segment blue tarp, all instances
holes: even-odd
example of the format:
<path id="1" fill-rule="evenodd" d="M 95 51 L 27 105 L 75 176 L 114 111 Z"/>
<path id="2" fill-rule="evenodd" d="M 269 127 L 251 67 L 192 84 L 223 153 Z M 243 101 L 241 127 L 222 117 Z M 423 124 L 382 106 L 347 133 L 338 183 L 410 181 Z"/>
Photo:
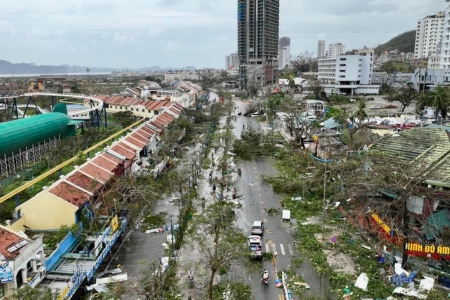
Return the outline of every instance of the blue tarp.
<path id="1" fill-rule="evenodd" d="M 334 118 L 331 118 L 323 122 L 323 127 L 327 129 L 333 129 L 341 127 L 341 125 L 337 122 L 336 121 Z"/>

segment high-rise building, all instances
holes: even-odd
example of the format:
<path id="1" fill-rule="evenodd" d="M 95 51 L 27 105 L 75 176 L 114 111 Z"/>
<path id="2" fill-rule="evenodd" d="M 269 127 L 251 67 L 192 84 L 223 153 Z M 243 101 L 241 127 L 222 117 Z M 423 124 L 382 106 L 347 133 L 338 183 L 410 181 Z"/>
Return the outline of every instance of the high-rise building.
<path id="1" fill-rule="evenodd" d="M 290 56 L 291 58 L 290 51 L 290 38 L 288 37 L 283 37 L 279 39 L 278 58 L 279 70 L 283 69 L 288 65 L 290 64 Z"/>
<path id="2" fill-rule="evenodd" d="M 254 80 L 266 84 L 274 81 L 274 70 L 278 65 L 277 58 L 278 54 L 279 22 L 279 0 L 238 0 L 238 51 L 240 66 L 240 83 L 242 88 L 246 88 L 248 80 Z"/>
<path id="3" fill-rule="evenodd" d="M 239 57 L 237 53 L 232 53 L 234 54 L 227 55 L 225 58 L 225 70 L 228 70 L 230 67 L 235 66 L 239 66 Z"/>
<path id="4" fill-rule="evenodd" d="M 344 45 L 341 43 L 337 43 L 335 44 L 331 44 L 329 45 L 329 49 L 326 56 L 328 58 L 334 58 L 341 54 L 344 54 L 345 52 L 345 45 Z"/>
<path id="5" fill-rule="evenodd" d="M 442 41 L 440 45 L 439 45 L 441 49 L 440 54 L 441 52 L 440 63 L 440 69 L 450 69 L 450 3 L 448 3 L 446 7 L 444 21 L 442 37 Z"/>
<path id="6" fill-rule="evenodd" d="M 319 40 L 318 43 L 318 45 L 317 58 L 321 58 L 325 57 L 325 40 Z"/>
<path id="7" fill-rule="evenodd" d="M 435 53 L 438 49 L 442 39 L 444 24 L 445 17 L 444 12 L 441 11 L 433 15 L 430 15 L 422 19 L 418 20 L 417 24 L 416 33 L 414 55 L 415 59 L 423 58 L 427 58 L 431 53 Z"/>

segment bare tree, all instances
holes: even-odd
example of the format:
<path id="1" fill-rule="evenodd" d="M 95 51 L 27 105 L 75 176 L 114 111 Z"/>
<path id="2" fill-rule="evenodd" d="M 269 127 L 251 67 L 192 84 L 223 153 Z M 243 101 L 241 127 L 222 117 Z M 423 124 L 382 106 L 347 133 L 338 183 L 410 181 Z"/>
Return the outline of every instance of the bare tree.
<path id="1" fill-rule="evenodd" d="M 298 75 L 299 73 L 310 72 L 317 72 L 318 70 L 318 62 L 317 58 L 315 58 L 313 53 L 311 52 L 306 51 L 306 52 L 300 54 L 293 60 L 291 62 L 293 66 L 294 74 Z"/>
<path id="2" fill-rule="evenodd" d="M 418 93 L 414 88 L 412 83 L 408 82 L 407 86 L 395 91 L 393 94 L 389 95 L 388 100 L 391 101 L 396 101 L 400 103 L 401 105 L 401 111 L 404 112 L 404 111 L 411 103 L 417 99 L 418 99 L 419 94 Z"/>
<path id="3" fill-rule="evenodd" d="M 213 300 L 213 290 L 214 278 L 220 269 L 228 269 L 233 262 L 245 259 L 245 253 L 249 252 L 245 244 L 246 239 L 241 232 L 241 230 L 234 225 L 234 215 L 229 206 L 222 202 L 218 202 L 209 206 L 203 214 L 197 217 L 193 225 L 192 233 L 189 237 L 188 243 L 195 247 L 201 254 L 201 263 L 209 268 L 209 279 L 207 284 L 208 288 L 208 299 Z"/>

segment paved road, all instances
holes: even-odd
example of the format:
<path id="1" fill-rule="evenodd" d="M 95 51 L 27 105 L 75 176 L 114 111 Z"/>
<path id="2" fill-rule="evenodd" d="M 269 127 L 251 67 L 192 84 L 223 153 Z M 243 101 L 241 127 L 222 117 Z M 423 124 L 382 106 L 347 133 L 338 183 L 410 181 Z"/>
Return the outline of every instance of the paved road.
<path id="1" fill-rule="evenodd" d="M 242 175 L 237 182 L 237 187 L 238 195 L 242 195 L 241 202 L 243 206 L 237 213 L 237 225 L 244 230 L 245 234 L 250 235 L 251 225 L 253 221 L 264 221 L 265 225 L 265 233 L 263 239 L 264 248 L 265 252 L 271 252 L 276 253 L 276 261 L 275 266 L 271 261 L 257 262 L 253 262 L 259 266 L 260 271 L 251 273 L 246 275 L 246 283 L 251 284 L 253 296 L 257 300 L 261 300 L 265 299 L 269 300 L 280 299 L 280 295 L 283 295 L 283 290 L 275 287 L 275 268 L 279 271 L 289 269 L 293 259 L 298 255 L 291 234 L 292 228 L 290 223 L 281 221 L 281 213 L 276 216 L 269 216 L 266 211 L 271 208 L 278 208 L 281 212 L 280 197 L 273 190 L 271 186 L 263 183 L 261 175 L 275 176 L 277 172 L 271 159 L 257 159 L 250 162 L 245 162 L 239 163 L 242 169 Z M 311 288 L 309 294 L 322 297 L 326 299 L 331 299 L 328 293 L 329 287 L 329 280 L 323 276 L 318 274 L 314 271 L 311 263 L 306 259 L 300 268 L 296 268 L 296 272 L 306 279 Z M 255 117 L 245 117 L 241 116 L 236 118 L 234 131 L 235 137 L 240 137 L 241 132 L 244 124 L 246 129 L 250 127 L 257 130 L 262 128 Z M 268 287 L 261 285 L 261 274 L 264 269 L 269 270 L 270 282 Z M 245 111 L 245 102 L 239 101 L 236 104 L 241 111 Z M 239 269 L 236 273 L 240 274 L 243 270 Z"/>
<path id="2" fill-rule="evenodd" d="M 243 206 L 237 212 L 237 225 L 244 230 L 246 235 L 250 235 L 251 225 L 253 221 L 263 221 L 265 225 L 265 233 L 263 237 L 264 252 L 272 252 L 277 254 L 275 265 L 270 261 L 255 261 L 254 264 L 258 265 L 260 270 L 246 275 L 246 283 L 251 285 L 254 298 L 258 300 L 267 299 L 273 300 L 278 298 L 283 294 L 283 290 L 275 287 L 275 267 L 280 271 L 288 268 L 291 263 L 291 258 L 296 254 L 293 240 L 289 232 L 290 224 L 286 222 L 282 223 L 281 218 L 281 214 L 276 216 L 269 216 L 266 211 L 270 208 L 280 208 L 280 197 L 274 193 L 271 187 L 262 181 L 261 175 L 275 175 L 276 171 L 271 160 L 267 159 L 257 159 L 250 162 L 244 162 L 239 164 L 242 169 L 242 174 L 236 185 L 238 196 L 241 196 L 240 201 Z M 250 128 L 259 130 L 260 126 L 255 117 L 250 117 L 238 116 L 235 121 L 234 133 L 236 138 L 240 138 L 241 131 Z M 264 269 L 268 269 L 270 279 L 268 287 L 261 284 L 261 274 Z M 237 108 L 236 112 L 244 112 L 247 103 L 238 100 L 236 103 Z M 241 268 L 237 271 L 242 273 Z M 235 273 L 230 275 L 236 277 Z"/>

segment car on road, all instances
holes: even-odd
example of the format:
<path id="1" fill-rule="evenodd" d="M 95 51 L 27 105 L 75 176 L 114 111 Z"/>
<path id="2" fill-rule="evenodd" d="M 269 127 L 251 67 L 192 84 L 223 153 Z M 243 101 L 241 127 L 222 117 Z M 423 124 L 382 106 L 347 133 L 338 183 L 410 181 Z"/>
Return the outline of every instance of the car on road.
<path id="1" fill-rule="evenodd" d="M 242 114 L 242 112 L 238 112 L 238 116 L 241 116 Z"/>
<path id="2" fill-rule="evenodd" d="M 254 235 L 259 235 L 263 236 L 264 232 L 264 223 L 261 221 L 255 221 L 252 223 L 251 234 Z"/>
<path id="3" fill-rule="evenodd" d="M 379 109 L 382 107 L 375 105 L 373 105 L 369 108 L 372 109 Z"/>
<path id="4" fill-rule="evenodd" d="M 250 236 L 249 236 L 247 241 L 250 250 L 250 254 L 252 258 L 261 258 L 263 257 L 262 244 L 261 237 L 256 235 L 252 235 Z"/>

